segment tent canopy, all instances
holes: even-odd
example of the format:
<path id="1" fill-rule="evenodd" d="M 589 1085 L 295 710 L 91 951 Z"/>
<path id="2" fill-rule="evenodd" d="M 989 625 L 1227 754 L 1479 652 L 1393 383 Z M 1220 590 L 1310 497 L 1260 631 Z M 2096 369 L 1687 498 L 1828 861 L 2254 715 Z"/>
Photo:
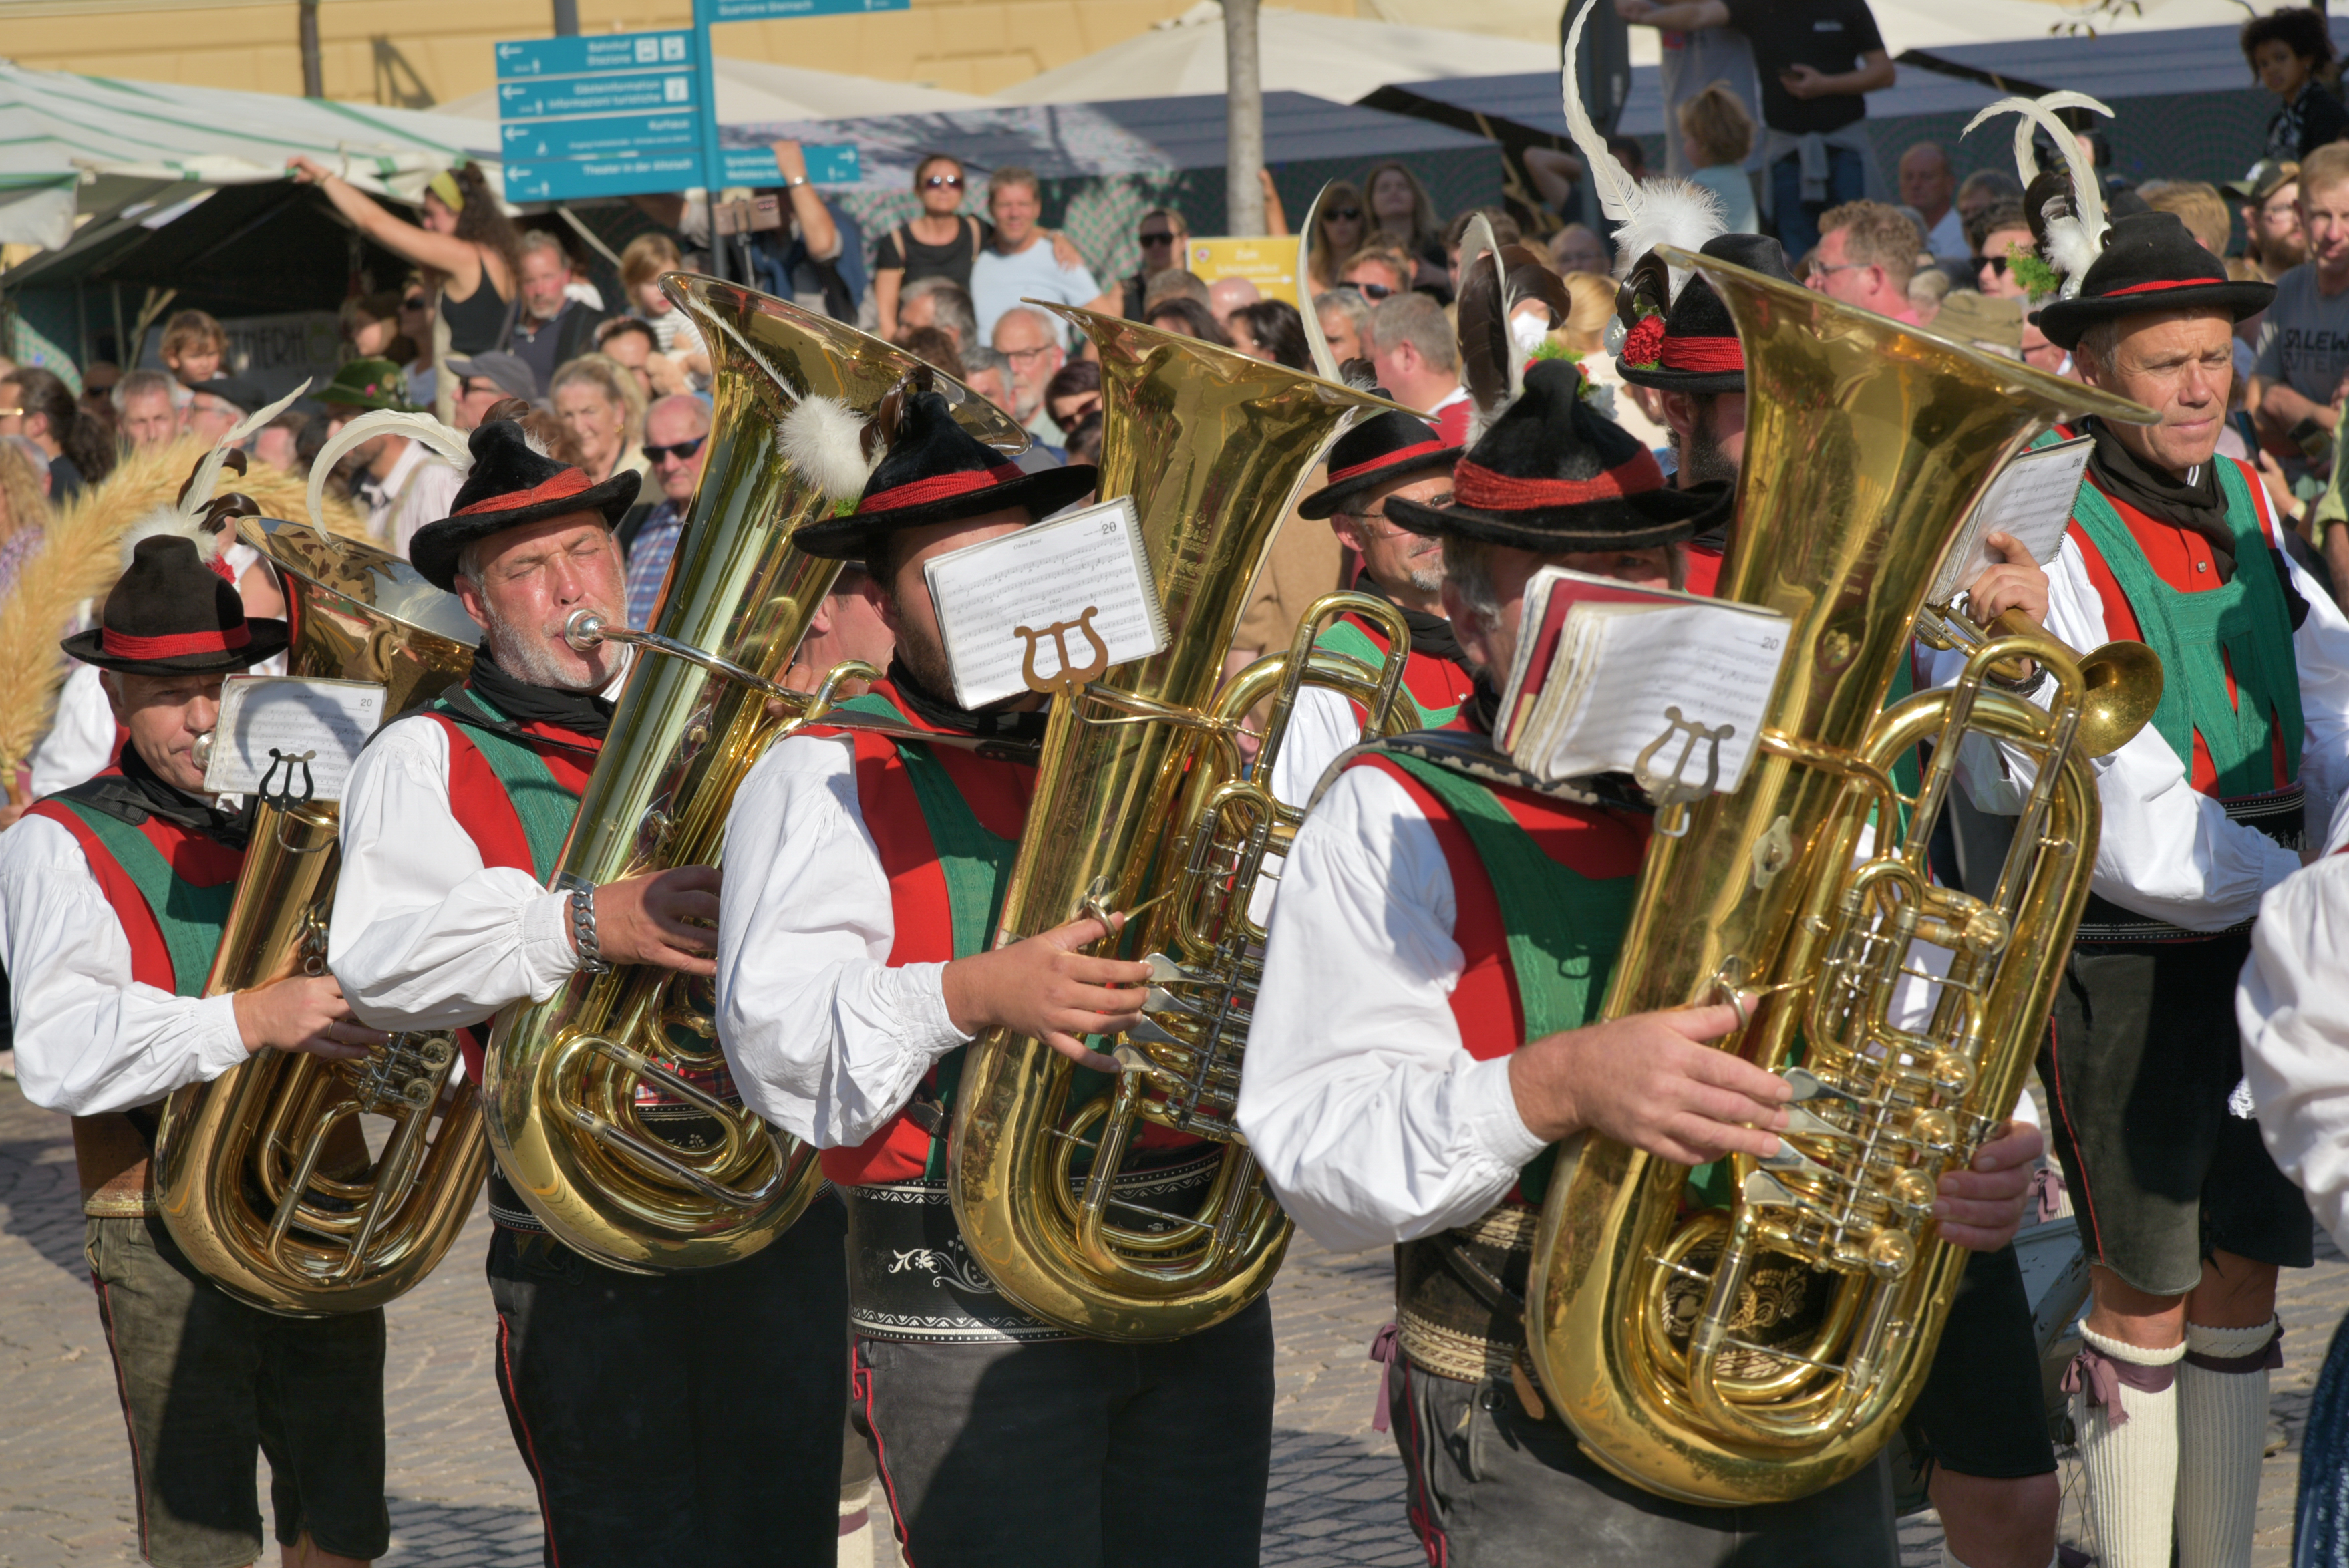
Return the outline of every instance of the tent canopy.
<path id="1" fill-rule="evenodd" d="M 1259 14 L 1260 80 L 1268 95 L 1283 89 L 1352 102 L 1387 82 L 1550 69 L 1557 59 L 1557 46 L 1268 7 Z M 1030 104 L 1089 102 L 1222 93 L 1226 89 L 1221 6 L 1203 0 L 1186 12 L 1121 44 L 1011 87 L 999 95 L 1005 101 Z"/>
<path id="2" fill-rule="evenodd" d="M 27 69 L 0 58 L 0 241 L 62 247 L 73 237 L 78 215 L 110 213 L 132 203 L 170 198 L 175 188 L 193 189 L 279 181 L 290 158 L 305 154 L 343 170 L 355 185 L 413 200 L 433 173 L 466 161 L 496 162 L 496 132 L 473 120 L 446 115 L 181 85 L 114 80 Z"/>
<path id="3" fill-rule="evenodd" d="M 720 56 L 714 64 L 718 116 L 723 124 L 932 112 L 988 105 L 989 99 L 919 85 L 787 67 Z M 439 104 L 435 112 L 488 121 L 497 120 L 497 90 L 494 87 Z"/>

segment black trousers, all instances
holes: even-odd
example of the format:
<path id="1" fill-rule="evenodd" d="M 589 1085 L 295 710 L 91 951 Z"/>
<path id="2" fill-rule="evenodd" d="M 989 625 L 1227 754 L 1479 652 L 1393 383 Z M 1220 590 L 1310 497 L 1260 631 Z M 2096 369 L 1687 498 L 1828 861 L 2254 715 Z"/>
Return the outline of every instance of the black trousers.
<path id="1" fill-rule="evenodd" d="M 800 1568 L 834 1561 L 847 1374 L 845 1219 L 839 1200 L 827 1190 L 788 1233 L 751 1257 L 720 1268 L 646 1276 L 592 1264 L 546 1233 L 497 1227 L 487 1268 L 499 1318 L 498 1378 L 519 1451 L 539 1491 L 549 1568 Z"/>
<path id="2" fill-rule="evenodd" d="M 1141 1346 L 1078 1339 L 1020 1343 L 856 1340 L 857 1419 L 874 1448 L 910 1565 L 936 1568 L 1252 1568 L 1258 1562 L 1269 1462 L 1273 1378 L 1270 1304 L 1262 1298 L 1229 1321 L 1185 1339 Z"/>

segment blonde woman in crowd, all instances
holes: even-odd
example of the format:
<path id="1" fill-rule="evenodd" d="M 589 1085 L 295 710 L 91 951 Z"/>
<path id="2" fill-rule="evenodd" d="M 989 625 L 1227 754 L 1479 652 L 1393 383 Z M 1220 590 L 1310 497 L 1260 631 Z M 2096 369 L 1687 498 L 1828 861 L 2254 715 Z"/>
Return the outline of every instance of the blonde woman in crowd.
<path id="1" fill-rule="evenodd" d="M 1330 183 L 1321 200 L 1309 248 L 1309 268 L 1313 294 L 1326 293 L 1340 281 L 1344 263 L 1361 245 L 1365 236 L 1366 209 L 1361 192 L 1350 181 L 1339 181 Z"/>
<path id="2" fill-rule="evenodd" d="M 1568 321 L 1551 335 L 1579 356 L 1579 367 L 1602 398 L 1601 409 L 1645 447 L 1655 450 L 1670 447 L 1670 434 L 1648 402 L 1658 395 L 1624 382 L 1617 368 L 1616 357 L 1606 350 L 1604 334 L 1614 311 L 1617 286 L 1611 278 L 1593 272 L 1568 272 L 1563 278 L 1573 304 Z M 1604 406 L 1611 398 L 1611 410 Z"/>
<path id="3" fill-rule="evenodd" d="M 554 412 L 577 454 L 578 466 L 598 485 L 623 469 L 647 473 L 649 467 L 640 448 L 645 406 L 633 375 L 607 356 L 599 353 L 580 356 L 558 368 L 548 390 Z"/>

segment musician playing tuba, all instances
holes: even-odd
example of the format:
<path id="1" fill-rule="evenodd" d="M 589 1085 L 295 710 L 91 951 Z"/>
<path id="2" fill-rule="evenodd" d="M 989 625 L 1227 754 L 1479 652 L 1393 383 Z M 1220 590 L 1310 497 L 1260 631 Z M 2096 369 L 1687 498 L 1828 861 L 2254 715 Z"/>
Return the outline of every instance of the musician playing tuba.
<path id="1" fill-rule="evenodd" d="M 1398 1243 L 1399 1355 L 1390 1364 L 1385 1403 L 1410 1479 L 1410 1512 L 1434 1562 L 1886 1563 L 1898 1557 L 1881 1466 L 1795 1502 L 1733 1510 L 1668 1501 L 1614 1479 L 1588 1460 L 1526 1368 L 1520 1312 L 1551 1146 L 1585 1130 L 1692 1167 L 1733 1151 L 1767 1157 L 1786 1121 L 1782 1081 L 1708 1043 L 1739 1025 L 1728 1004 L 1636 1015 L 1593 1026 L 1648 842 L 1648 817 L 1599 794 L 1519 788 L 1500 758 L 1471 774 L 1419 754 L 1367 751 L 1340 771 L 1295 841 L 1274 914 L 1239 1099 L 1239 1121 L 1287 1209 L 1310 1234 L 1341 1251 Z M 1444 604 L 1468 658 L 1484 677 L 1451 729 L 1488 737 L 1496 696 L 1490 673 L 1511 666 L 1525 583 L 1553 563 L 1657 587 L 1681 579 L 1682 542 L 1721 520 L 1727 498 L 1666 489 L 1652 455 L 1578 397 L 1575 368 L 1551 360 L 1528 370 L 1523 394 L 1455 466 L 1450 509 L 1387 502 L 1395 524 L 1444 540 Z M 1942 1177 L 1938 1212 L 1943 1238 L 1974 1249 L 2003 1246 L 2015 1231 L 2039 1137 L 2028 1129 L 1983 1146 L 1973 1170 Z M 1553 960 L 1519 973 L 1525 953 Z"/>
<path id="2" fill-rule="evenodd" d="M 1043 1563 L 1215 1568 L 1257 1562 L 1269 1457 L 1272 1387 L 1270 1313 L 1262 1299 L 1206 1333 L 1169 1343 L 1113 1344 L 1082 1338 L 1029 1315 L 999 1293 L 964 1242 L 949 1202 L 945 1160 L 965 1045 L 992 1026 L 1042 1038 L 1064 1055 L 1099 1065 L 1079 1037 L 1132 1026 L 1146 965 L 1074 952 L 1104 934 L 1091 918 L 988 950 L 1037 778 L 1033 766 L 949 744 L 928 745 L 817 727 L 780 741 L 754 769 L 732 802 L 719 931 L 719 1034 L 746 1103 L 781 1129 L 823 1149 L 824 1169 L 849 1202 L 855 1397 L 894 1504 L 907 1558 L 928 1568 Z M 915 396 L 852 515 L 800 531 L 794 542 L 815 554 L 864 558 L 897 645 L 889 676 L 851 705 L 956 741 L 1033 742 L 1042 734 L 1041 697 L 972 712 L 958 708 L 923 563 L 944 552 L 1013 533 L 1081 497 L 1096 481 L 1089 465 L 1023 474 L 956 426 L 942 397 Z M 1154 1207 L 1188 1213 L 1219 1152 L 1181 1144 L 1161 1150 Z"/>
<path id="3" fill-rule="evenodd" d="M 479 1078 L 486 1021 L 510 1003 L 547 998 L 586 963 L 646 964 L 706 976 L 719 873 L 685 866 L 570 892 L 545 886 L 603 740 L 630 655 L 613 643 L 580 652 L 562 636 L 565 618 L 582 609 L 623 621 L 622 559 L 611 531 L 634 500 L 639 478 L 624 470 L 600 484 L 532 449 L 513 421 L 492 420 L 471 435 L 472 465 L 451 514 L 416 533 L 410 559 L 426 579 L 457 594 L 486 634 L 466 686 L 386 727 L 362 755 L 347 788 L 330 960 L 362 1016 L 396 1028 L 463 1027 L 466 1068 Z M 782 1237 L 740 1263 L 650 1276 L 610 1268 L 574 1253 L 546 1233 L 501 1171 L 492 1171 L 490 1276 L 500 1321 L 499 1383 L 519 1449 L 541 1495 L 550 1563 L 644 1568 L 828 1562 L 836 1543 L 840 1435 L 844 1417 L 843 1225 L 837 1204 L 823 1199 Z"/>
<path id="4" fill-rule="evenodd" d="M 223 679 L 285 649 L 286 622 L 246 617 L 237 591 L 210 560 L 227 534 L 197 527 L 143 536 L 105 604 L 100 626 L 65 640 L 68 654 L 101 670 L 107 699 L 128 737 L 117 765 L 34 806 L 0 841 L 0 963 L 12 981 L 19 1081 L 34 1104 L 71 1114 L 91 1269 L 131 1440 L 142 1556 L 161 1568 L 252 1563 L 264 1547 L 254 1482 L 255 1444 L 270 1460 L 277 1542 L 306 1564 L 363 1563 L 388 1550 L 383 1408 L 384 1318 L 380 1308 L 302 1321 L 277 1317 L 233 1298 L 193 1267 L 172 1240 L 153 1203 L 149 1166 L 162 1099 L 182 1085 L 215 1079 L 265 1046 L 353 1061 L 387 1037 L 357 1023 L 333 977 L 299 975 L 253 990 L 203 996 L 246 849 L 249 815 L 204 789 L 197 744 L 217 723 Z"/>

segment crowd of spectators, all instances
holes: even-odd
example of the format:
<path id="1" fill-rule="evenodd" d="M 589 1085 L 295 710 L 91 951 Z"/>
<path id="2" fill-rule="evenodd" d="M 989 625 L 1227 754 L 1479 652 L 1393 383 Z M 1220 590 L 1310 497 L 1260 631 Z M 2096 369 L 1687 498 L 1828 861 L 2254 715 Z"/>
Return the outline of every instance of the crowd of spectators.
<path id="1" fill-rule="evenodd" d="M 1310 336 L 1459 442 L 1469 420 L 1452 310 L 1472 212 L 1445 213 L 1410 164 L 1387 160 L 1329 185 L 1311 218 L 1296 304 L 1238 277 L 1204 278 L 1188 267 L 1192 223 L 1178 205 L 1149 206 L 1133 222 L 1134 270 L 1115 276 L 1046 221 L 1046 188 L 1025 168 L 976 170 L 947 150 L 925 155 L 913 172 L 913 215 L 872 236 L 808 181 L 800 148 L 775 145 L 780 183 L 749 221 L 676 198 L 639 198 L 646 228 L 617 253 L 547 218 L 516 222 L 471 168 L 435 177 L 409 218 L 305 159 L 291 166 L 362 233 L 413 267 L 397 285 L 357 291 L 341 309 L 342 371 L 250 439 L 254 459 L 299 472 L 348 420 L 377 407 L 429 410 L 463 430 L 508 397 L 535 405 L 539 438 L 599 481 L 623 468 L 646 474 L 645 500 L 626 525 L 632 617 L 650 616 L 709 438 L 712 352 L 659 284 L 666 273 L 709 268 L 713 245 L 763 289 L 873 331 L 989 397 L 1035 438 L 1029 466 L 1084 459 L 1100 449 L 1102 387 L 1092 336 L 1032 300 L 1141 323 L 1299 370 L 1311 367 Z M 1999 146 L 1907 145 L 1873 201 L 1864 97 L 1892 72 L 1865 0 L 1612 0 L 1625 20 L 1661 30 L 1666 120 L 1661 169 L 1710 193 L 1729 232 L 1775 233 L 1803 281 L 1834 297 L 1900 320 L 1930 325 L 2056 372 L 2069 358 L 2029 325 L 2033 224 Z M 2320 13 L 2285 9 L 2247 23 L 2240 42 L 2249 71 L 2279 102 L 2251 170 L 2222 189 L 2190 180 L 2126 181 L 2099 134 L 2080 133 L 2116 211 L 2173 211 L 2230 274 L 2277 282 L 2275 306 L 2241 328 L 2229 450 L 2262 464 L 2278 493 L 2304 507 L 2324 490 L 2349 379 L 2349 150 L 2332 44 Z M 50 506 L 104 477 L 118 455 L 192 435 L 213 440 L 268 400 L 234 366 L 222 324 L 196 310 L 164 321 L 154 367 L 88 366 L 81 397 L 48 370 L 8 367 L 0 382 L 0 494 L 30 487 Z M 1666 414 L 1656 393 L 1623 382 L 1607 348 L 1618 260 L 1579 191 L 1589 172 L 1573 151 L 1535 149 L 1520 160 L 1535 201 L 1484 213 L 1501 244 L 1526 243 L 1557 273 L 1574 308 L 1546 351 L 1574 356 L 1618 419 L 1671 462 Z M 417 442 L 388 435 L 344 456 L 336 476 L 383 546 L 399 551 L 449 488 Z M 1619 137 L 1609 149 L 1634 180 L 1651 177 L 1640 143 Z M 0 572 L 22 527 L 20 498 L 0 521 Z"/>

